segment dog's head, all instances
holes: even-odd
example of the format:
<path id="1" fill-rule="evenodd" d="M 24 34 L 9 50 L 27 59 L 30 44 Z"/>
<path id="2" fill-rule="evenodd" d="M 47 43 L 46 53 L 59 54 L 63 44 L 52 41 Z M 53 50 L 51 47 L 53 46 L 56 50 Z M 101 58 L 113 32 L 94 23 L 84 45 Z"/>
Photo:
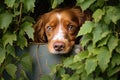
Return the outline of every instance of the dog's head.
<path id="1" fill-rule="evenodd" d="M 86 19 L 86 15 L 80 10 L 82 9 L 76 8 L 69 8 L 67 9 L 56 9 L 49 12 L 41 16 L 40 18 L 37 22 L 34 27 L 35 31 L 34 35 L 35 39 L 35 42 L 41 42 L 43 43 L 48 42 L 48 49 L 50 53 L 57 54 L 64 54 L 69 52 L 75 43 L 76 36 L 79 30 L 81 25 L 83 24 Z"/>

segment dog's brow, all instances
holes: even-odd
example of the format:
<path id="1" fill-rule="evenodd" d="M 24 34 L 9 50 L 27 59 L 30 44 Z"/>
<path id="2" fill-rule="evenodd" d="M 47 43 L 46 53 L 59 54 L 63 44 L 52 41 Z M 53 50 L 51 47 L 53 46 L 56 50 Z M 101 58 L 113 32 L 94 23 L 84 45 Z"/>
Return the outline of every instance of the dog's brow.
<path id="1" fill-rule="evenodd" d="M 58 19 L 59 23 L 58 21 L 58 28 L 59 26 L 58 31 L 58 32 L 53 38 L 53 40 L 64 40 L 64 36 L 61 23 L 61 15 L 57 13 L 56 15 Z"/>

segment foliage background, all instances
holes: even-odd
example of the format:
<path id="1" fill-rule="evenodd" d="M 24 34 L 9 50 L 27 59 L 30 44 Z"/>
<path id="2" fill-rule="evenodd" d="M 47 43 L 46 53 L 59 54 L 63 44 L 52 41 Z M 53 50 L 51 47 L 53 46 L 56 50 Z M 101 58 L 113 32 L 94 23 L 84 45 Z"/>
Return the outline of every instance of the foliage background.
<path id="1" fill-rule="evenodd" d="M 31 71 L 32 73 L 32 60 L 29 54 L 17 54 L 16 51 L 16 46 L 18 46 L 22 49 L 23 49 L 28 46 L 28 38 L 33 40 L 33 33 L 34 31 L 32 27 L 34 23 L 37 19 L 39 15 L 43 14 L 57 7 L 66 7 L 79 6 L 81 7 L 83 11 L 89 9 L 93 12 L 93 21 L 87 21 L 83 24 L 79 33 L 78 36 L 83 36 L 82 40 L 80 43 L 84 48 L 85 46 L 85 50 L 76 55 L 68 57 L 68 58 L 62 61 L 64 62 L 53 67 L 52 74 L 56 74 L 57 77 L 61 78 L 61 80 L 119 80 L 120 68 L 120 60 L 119 62 L 120 56 L 120 0 L 0 0 L 0 80 L 29 80 L 28 75 L 24 72 L 27 71 Z M 66 69 L 70 68 L 70 74 L 68 70 L 66 70 Z M 19 74 L 21 75 L 17 75 L 17 72 L 21 73 Z M 44 77 L 41 79 L 46 80 Z M 19 67 L 23 67 L 21 68 L 19 70 Z M 50 78 L 46 79 L 49 80 Z"/>

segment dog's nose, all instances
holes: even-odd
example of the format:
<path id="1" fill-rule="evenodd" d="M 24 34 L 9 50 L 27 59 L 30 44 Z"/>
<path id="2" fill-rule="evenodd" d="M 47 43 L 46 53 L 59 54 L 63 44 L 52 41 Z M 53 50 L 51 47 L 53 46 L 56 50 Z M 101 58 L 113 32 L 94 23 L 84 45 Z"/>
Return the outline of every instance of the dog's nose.
<path id="1" fill-rule="evenodd" d="M 57 51 L 62 51 L 64 49 L 65 45 L 65 43 L 63 42 L 55 42 L 53 46 L 56 52 Z"/>

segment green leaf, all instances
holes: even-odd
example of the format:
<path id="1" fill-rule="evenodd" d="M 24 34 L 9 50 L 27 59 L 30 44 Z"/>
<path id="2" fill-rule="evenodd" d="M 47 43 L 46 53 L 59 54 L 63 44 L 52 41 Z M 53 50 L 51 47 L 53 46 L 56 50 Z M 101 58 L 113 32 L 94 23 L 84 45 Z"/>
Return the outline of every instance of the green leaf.
<path id="1" fill-rule="evenodd" d="M 96 57 L 91 57 L 93 58 L 88 58 L 85 63 L 85 69 L 87 73 L 87 75 L 88 75 L 94 71 L 95 71 L 95 70 L 97 66 L 97 61 Z"/>
<path id="2" fill-rule="evenodd" d="M 91 34 L 87 34 L 83 36 L 81 41 L 82 47 L 85 47 L 90 40 L 92 40 L 92 35 Z"/>
<path id="3" fill-rule="evenodd" d="M 3 41 L 4 48 L 8 43 L 11 45 L 13 45 L 13 42 L 17 40 L 16 35 L 15 33 L 7 32 L 3 35 L 2 41 Z"/>
<path id="4" fill-rule="evenodd" d="M 96 24 L 96 26 L 93 31 L 93 44 L 95 45 L 97 41 L 99 41 L 101 39 L 102 29 L 101 24 Z"/>
<path id="5" fill-rule="evenodd" d="M 7 4 L 7 6 L 12 8 L 15 2 L 15 0 L 5 0 L 5 4 Z"/>
<path id="6" fill-rule="evenodd" d="M 88 53 L 89 55 L 88 51 L 84 51 L 74 56 L 74 60 L 73 58 L 74 62 L 76 62 L 81 61 L 88 57 Z"/>
<path id="7" fill-rule="evenodd" d="M 76 3 L 77 5 L 80 4 L 86 0 L 75 0 L 78 2 Z"/>
<path id="8" fill-rule="evenodd" d="M 101 77 L 97 77 L 97 78 L 94 79 L 96 80 L 105 80 Z"/>
<path id="9" fill-rule="evenodd" d="M 73 60 L 73 56 L 66 58 L 63 63 L 64 65 L 64 67 L 69 67 L 70 65 L 74 63 Z"/>
<path id="10" fill-rule="evenodd" d="M 111 60 L 112 67 L 119 66 L 120 64 L 120 54 L 115 53 L 112 57 L 112 62 Z"/>
<path id="11" fill-rule="evenodd" d="M 92 75 L 86 75 L 88 74 L 84 71 L 81 75 L 80 79 L 81 78 L 80 80 L 94 80 Z"/>
<path id="12" fill-rule="evenodd" d="M 6 48 L 7 54 L 13 55 L 11 56 L 16 57 L 15 55 L 15 51 L 14 46 L 9 45 L 8 44 Z"/>
<path id="13" fill-rule="evenodd" d="M 97 0 L 84 0 L 84 3 L 83 0 L 79 1 L 81 0 L 77 0 L 77 6 L 80 6 L 81 7 L 83 11 L 90 7 L 90 5 L 91 5 Z"/>
<path id="14" fill-rule="evenodd" d="M 116 48 L 116 53 L 117 51 L 120 55 L 120 39 L 118 42 L 118 46 Z"/>
<path id="15" fill-rule="evenodd" d="M 52 4 L 52 8 L 54 8 L 63 2 L 65 0 L 54 0 Z"/>
<path id="16" fill-rule="evenodd" d="M 1 64 L 4 60 L 5 58 L 6 50 L 0 46 L 0 67 L 1 65 Z"/>
<path id="17" fill-rule="evenodd" d="M 27 34 L 29 38 L 33 39 L 34 37 L 33 36 L 34 30 L 32 26 L 33 26 L 33 24 L 29 22 L 25 22 L 21 25 L 21 29 L 20 34 L 22 33 L 23 35 L 25 31 L 26 35 Z"/>
<path id="18" fill-rule="evenodd" d="M 33 72 L 32 71 L 32 59 L 30 55 L 30 54 L 25 53 L 22 57 L 21 62 L 25 70 Z"/>
<path id="19" fill-rule="evenodd" d="M 109 61 L 110 63 L 111 54 L 107 48 L 106 47 L 103 47 L 96 49 L 95 53 L 99 54 L 97 55 L 98 63 L 102 71 L 103 73 L 108 66 Z"/>
<path id="20" fill-rule="evenodd" d="M 108 36 L 110 32 L 108 27 L 105 23 L 99 22 L 101 23 L 97 23 L 96 22 L 95 27 L 93 31 L 93 43 L 94 45 L 99 41 L 106 37 L 107 37 L 107 34 Z"/>
<path id="21" fill-rule="evenodd" d="M 64 74 L 60 77 L 62 77 L 62 80 L 69 80 L 70 76 L 71 75 L 65 74 Z"/>
<path id="22" fill-rule="evenodd" d="M 98 46 L 96 47 L 101 47 L 107 44 L 108 40 L 110 36 L 108 36 L 102 39 L 98 42 Z"/>
<path id="23" fill-rule="evenodd" d="M 5 13 L 0 14 L 0 29 L 5 29 L 3 28 L 7 29 L 12 21 L 12 19 L 13 15 L 10 13 L 7 12 Z"/>
<path id="24" fill-rule="evenodd" d="M 94 23 L 89 21 L 86 21 L 85 24 L 83 24 L 78 34 L 78 36 L 84 35 L 90 33 L 92 32 L 90 31 L 92 31 L 94 27 Z"/>
<path id="25" fill-rule="evenodd" d="M 120 21 L 120 14 L 119 16 L 120 10 L 120 8 L 119 7 L 107 6 L 109 7 L 105 7 L 106 14 L 104 18 L 104 20 L 108 25 L 111 21 L 116 24 L 119 19 Z"/>
<path id="26" fill-rule="evenodd" d="M 40 77 L 40 80 L 54 80 L 50 77 L 52 76 L 46 75 L 44 75 Z"/>
<path id="27" fill-rule="evenodd" d="M 35 0 L 22 0 L 22 1 L 24 4 L 24 8 L 28 11 L 33 11 L 35 6 L 35 4 L 34 6 Z"/>
<path id="28" fill-rule="evenodd" d="M 17 45 L 20 46 L 21 50 L 22 49 L 27 46 L 27 39 L 23 36 L 19 35 L 17 38 Z"/>
<path id="29" fill-rule="evenodd" d="M 102 18 L 103 15 L 105 14 L 103 10 L 99 9 L 98 9 L 93 13 L 93 17 L 95 21 L 95 22 L 99 22 Z"/>
<path id="30" fill-rule="evenodd" d="M 118 74 L 119 70 L 120 72 L 120 67 L 115 67 L 114 69 L 110 69 L 108 73 L 109 78 L 110 77 L 114 75 L 114 74 Z"/>
<path id="31" fill-rule="evenodd" d="M 74 73 L 70 78 L 69 80 L 79 80 L 79 76 L 80 78 L 79 74 Z M 67 80 L 68 80 L 68 79 L 67 78 Z"/>
<path id="32" fill-rule="evenodd" d="M 107 45 L 108 45 L 108 47 L 111 53 L 112 53 L 112 52 L 116 47 L 118 44 L 118 38 L 114 37 L 116 36 L 111 35 Z"/>
<path id="33" fill-rule="evenodd" d="M 15 79 L 16 75 L 17 67 L 13 64 L 8 64 L 8 66 L 7 64 L 5 68 L 8 73 L 11 77 Z"/>

